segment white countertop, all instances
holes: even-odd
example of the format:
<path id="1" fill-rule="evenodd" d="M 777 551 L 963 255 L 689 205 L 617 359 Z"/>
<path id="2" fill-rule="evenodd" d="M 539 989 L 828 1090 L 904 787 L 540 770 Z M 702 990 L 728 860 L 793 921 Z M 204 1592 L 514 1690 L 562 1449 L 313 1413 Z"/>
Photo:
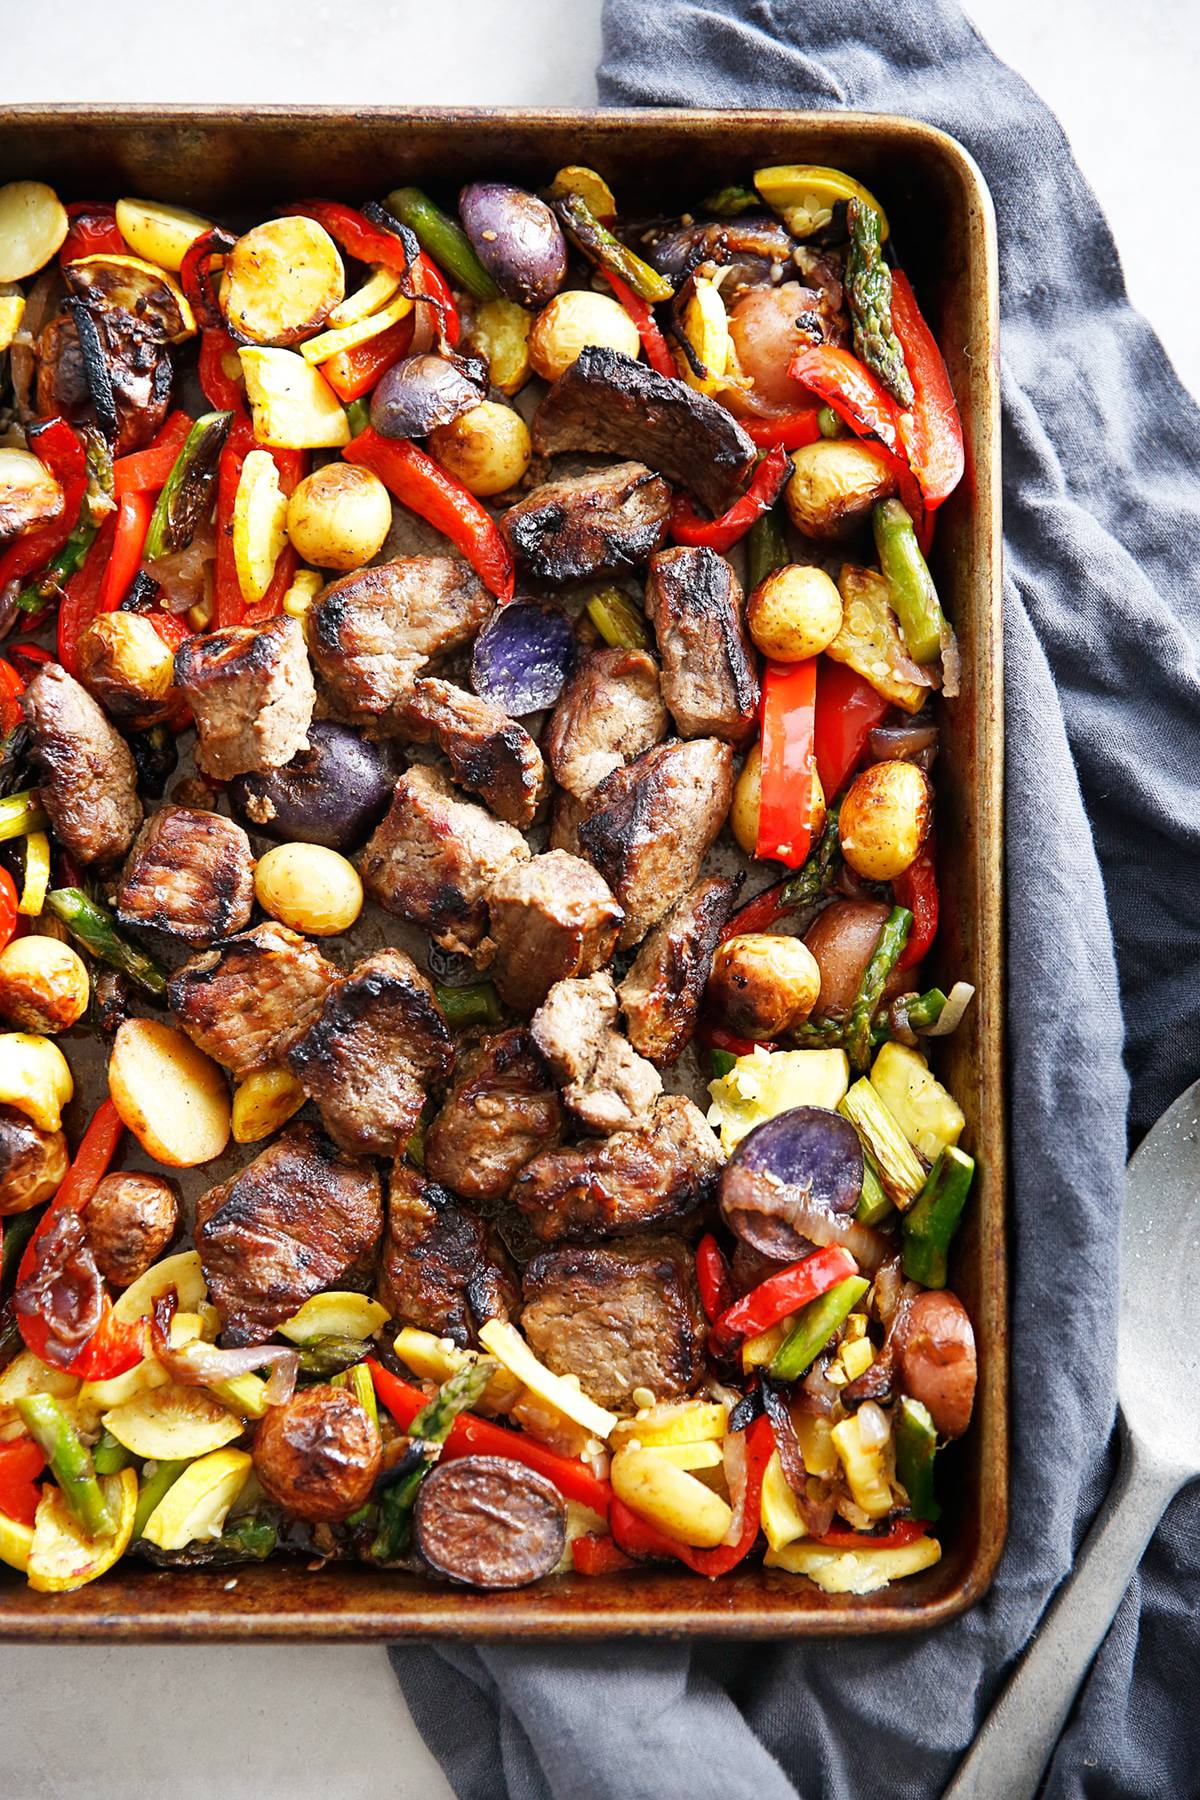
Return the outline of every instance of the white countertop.
<path id="1" fill-rule="evenodd" d="M 356 1800 L 442 1800 L 450 1791 L 412 1725 L 381 1647 L 0 1648 L 0 1794 L 15 1800 L 260 1800 L 321 1800 L 352 1793 Z M 316 101 L 369 103 L 594 105 L 594 67 L 599 55 L 599 0 L 458 0 L 439 26 L 426 0 L 392 0 L 387 8 L 360 0 L 207 0 L 198 30 L 195 10 L 165 2 L 144 31 L 114 30 L 87 0 L 55 0 L 52 29 L 43 8 L 5 7 L 0 100 Z M 1200 393 L 1200 337 L 1194 322 L 1200 259 L 1195 234 L 1177 220 L 1199 173 L 1193 115 L 1200 84 L 1200 28 L 1194 0 L 1154 0 L 1134 18 L 1124 0 L 975 0 L 968 10 L 992 43 L 1057 110 L 1113 224 L 1134 299 L 1152 319 L 1191 389 Z"/>

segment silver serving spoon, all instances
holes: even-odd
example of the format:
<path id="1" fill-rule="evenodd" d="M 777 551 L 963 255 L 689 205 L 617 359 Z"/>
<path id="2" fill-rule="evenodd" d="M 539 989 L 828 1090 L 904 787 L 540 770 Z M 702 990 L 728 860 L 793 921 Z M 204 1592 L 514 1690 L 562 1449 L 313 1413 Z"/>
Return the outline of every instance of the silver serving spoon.
<path id="1" fill-rule="evenodd" d="M 1176 1298 L 1195 1294 L 1200 1283 L 1200 1081 L 1185 1091 L 1157 1122 L 1128 1164 L 1122 1219 L 1117 1381 L 1122 1456 L 1117 1478 L 1061 1588 L 1009 1684 L 945 1794 L 944 1800 L 1032 1800 L 1082 1681 L 1105 1636 L 1144 1551 L 1169 1502 L 1183 1485 L 1200 1473 L 1200 1336 L 1192 1310 Z"/>

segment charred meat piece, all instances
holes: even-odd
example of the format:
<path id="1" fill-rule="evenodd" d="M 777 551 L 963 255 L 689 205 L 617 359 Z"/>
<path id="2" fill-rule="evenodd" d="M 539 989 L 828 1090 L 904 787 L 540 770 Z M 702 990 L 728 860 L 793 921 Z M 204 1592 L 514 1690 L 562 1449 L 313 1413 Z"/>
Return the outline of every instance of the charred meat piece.
<path id="1" fill-rule="evenodd" d="M 646 611 L 654 627 L 662 662 L 662 694 L 681 737 L 716 737 L 736 745 L 743 743 L 754 729 L 760 695 L 753 653 L 745 628 L 742 589 L 730 564 L 709 548 L 677 547 L 652 557 L 646 592 Z"/>
<path id="2" fill-rule="evenodd" d="M 498 817 L 519 828 L 529 827 L 546 789 L 546 774 L 541 752 L 527 731 L 495 704 L 437 678 L 418 679 L 408 696 L 396 709 L 390 722 L 399 737 L 421 744 L 436 743 L 447 756 L 455 782 L 479 795 Z"/>
<path id="3" fill-rule="evenodd" d="M 339 705 L 353 716 L 382 715 L 403 698 L 430 659 L 470 641 L 488 619 L 494 606 L 490 594 L 466 564 L 447 557 L 411 556 L 357 571 L 327 585 L 310 612 L 309 627 L 314 665 Z"/>
<path id="4" fill-rule="evenodd" d="M 427 1129 L 425 1140 L 425 1168 L 431 1177 L 469 1200 L 491 1202 L 504 1198 L 520 1169 L 539 1152 L 556 1146 L 562 1139 L 563 1115 L 552 1081 L 527 1029 L 518 1027 L 485 1039 L 463 1057 L 442 1108 Z"/>
<path id="5" fill-rule="evenodd" d="M 606 884 L 589 863 L 557 849 L 509 867 L 492 886 L 488 898 L 491 937 L 495 947 L 494 981 L 503 998 L 518 1012 L 530 1013 L 539 1005 L 555 982 L 569 976 L 589 974 L 609 961 L 624 915 Z"/>
<path id="6" fill-rule="evenodd" d="M 542 484 L 502 515 L 501 529 L 517 557 L 535 578 L 552 583 L 583 579 L 638 566 L 665 543 L 672 495 L 666 482 L 641 463 L 629 462 Z"/>
<path id="7" fill-rule="evenodd" d="M 260 627 L 233 626 L 188 639 L 175 653 L 175 679 L 193 709 L 198 733 L 197 763 L 204 772 L 218 779 L 283 766 L 308 746 L 307 732 L 315 701 L 315 690 L 300 620 L 283 614 Z"/>
<path id="8" fill-rule="evenodd" d="M 622 1235 L 681 1218 L 712 1197 L 722 1161 L 716 1139 L 696 1106 L 682 1094 L 661 1094 L 648 1127 L 541 1154 L 528 1164 L 514 1183 L 511 1196 L 539 1240 L 589 1242 L 611 1235 Z"/>
<path id="9" fill-rule="evenodd" d="M 739 495 L 757 454 L 753 441 L 722 405 L 678 380 L 660 375 L 640 361 L 607 348 L 586 348 L 541 400 L 532 424 L 533 447 L 540 456 L 570 451 L 632 455 L 688 490 L 714 515 L 724 513 Z"/>
<path id="10" fill-rule="evenodd" d="M 634 1390 L 647 1387 L 659 1400 L 691 1394 L 703 1380 L 706 1327 L 695 1280 L 693 1251 L 681 1239 L 665 1235 L 629 1240 L 619 1246 L 561 1248 L 539 1254 L 525 1269 L 521 1328 L 537 1356 L 558 1374 L 576 1374 L 584 1391 L 600 1404 L 616 1410 L 632 1410 Z"/>
<path id="11" fill-rule="evenodd" d="M 578 834 L 578 827 L 586 811 L 587 798 L 579 799 L 564 789 L 557 789 L 551 809 L 547 849 L 564 851 L 575 857 L 581 857 L 582 851 Z"/>
<path id="12" fill-rule="evenodd" d="M 215 813 L 166 804 L 144 823 L 123 871 L 116 898 L 117 917 L 126 925 L 158 928 L 200 947 L 240 930 L 250 922 L 254 899 L 253 876 L 254 861 L 247 833 L 233 821 Z"/>
<path id="13" fill-rule="evenodd" d="M 130 1171 L 106 1175 L 99 1183 L 81 1215 L 96 1263 L 103 1277 L 114 1286 L 123 1288 L 132 1284 L 164 1253 L 180 1226 L 179 1190 L 174 1182 L 155 1174 Z"/>
<path id="14" fill-rule="evenodd" d="M 556 782 L 572 796 L 586 797 L 605 776 L 662 740 L 668 732 L 668 716 L 661 697 L 658 667 L 644 651 L 607 648 L 590 652 L 580 662 L 555 707 L 545 738 L 546 753 Z"/>
<path id="15" fill-rule="evenodd" d="M 737 885 L 734 880 L 714 877 L 698 883 L 647 936 L 618 990 L 631 1043 L 644 1056 L 663 1067 L 676 1062 L 692 1036 L 710 972 L 713 953 L 730 912 Z"/>
<path id="16" fill-rule="evenodd" d="M 556 982 L 530 1024 L 533 1040 L 563 1089 L 562 1100 L 586 1131 L 602 1134 L 639 1128 L 649 1122 L 663 1083 L 653 1066 L 638 1054 L 615 1027 L 618 1013 L 617 995 L 608 973 Z"/>
<path id="17" fill-rule="evenodd" d="M 464 1348 L 477 1342 L 478 1327 L 494 1316 L 506 1320 L 518 1310 L 519 1290 L 503 1249 L 484 1221 L 405 1161 L 397 1160 L 393 1165 L 388 1195 L 387 1225 L 377 1291 L 379 1299 L 396 1321 L 448 1337 Z"/>
<path id="18" fill-rule="evenodd" d="M 495 819 L 487 810 L 462 799 L 444 774 L 430 768 L 413 767 L 398 781 L 390 809 L 361 853 L 359 866 L 366 889 L 380 905 L 426 929 L 442 949 L 487 957 L 487 948 L 481 946 L 487 927 L 486 897 L 490 888 L 512 867 L 530 856 L 529 848 L 516 828 Z"/>
<path id="19" fill-rule="evenodd" d="M 142 821 L 142 806 L 137 794 L 135 765 L 128 746 L 84 687 L 55 662 L 44 665 L 28 686 L 22 703 L 39 772 L 41 801 L 62 847 L 82 863 L 110 863 L 126 854 Z"/>
<path id="20" fill-rule="evenodd" d="M 292 1127 L 230 1179 L 201 1195 L 196 1204 L 195 1240 L 208 1288 L 223 1321 L 223 1339 L 231 1345 L 262 1343 L 313 1294 L 335 1287 L 366 1288 L 371 1281 L 383 1220 L 379 1178 L 371 1163 L 344 1157 L 323 1133 L 303 1125 Z"/>
<path id="21" fill-rule="evenodd" d="M 725 821 L 732 797 L 732 754 L 728 744 L 702 737 L 685 743 L 673 740 L 649 750 L 632 763 L 608 776 L 592 794 L 578 829 L 581 846 L 607 881 L 627 915 L 620 945 L 625 949 L 637 943 L 697 881 L 703 860 Z"/>
<path id="22" fill-rule="evenodd" d="M 201 1049 L 241 1079 L 254 1071 L 283 1064 L 289 1050 L 319 1015 L 327 992 L 340 973 L 308 940 L 275 922 L 265 922 L 184 963 L 171 978 L 168 990 L 170 1008 L 184 1030 Z"/>
<path id="23" fill-rule="evenodd" d="M 428 1085 L 442 1086 L 453 1068 L 454 1044 L 432 987 L 405 952 L 388 947 L 363 960 L 327 992 L 320 1015 L 288 1053 L 289 1067 L 318 1106 L 326 1129 L 337 1145 L 351 1154 L 399 1155 L 418 1123 Z"/>
<path id="24" fill-rule="evenodd" d="M 105 434 L 114 457 L 121 457 L 147 445 L 163 423 L 169 408 L 173 375 L 171 357 L 159 331 L 124 308 L 91 306 L 77 297 L 45 325 L 37 340 L 37 411 L 44 417 L 62 415 L 77 423 L 94 420 Z"/>

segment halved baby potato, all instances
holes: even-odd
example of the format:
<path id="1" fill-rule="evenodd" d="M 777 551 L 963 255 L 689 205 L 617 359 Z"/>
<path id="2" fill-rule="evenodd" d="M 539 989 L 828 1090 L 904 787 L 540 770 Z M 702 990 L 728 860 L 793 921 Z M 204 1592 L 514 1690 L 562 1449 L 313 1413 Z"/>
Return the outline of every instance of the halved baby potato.
<path id="1" fill-rule="evenodd" d="M 134 254 L 163 269 L 179 272 L 189 246 L 200 236 L 211 229 L 211 222 L 189 211 L 160 202 L 123 198 L 116 203 L 116 221 L 118 229 Z"/>
<path id="2" fill-rule="evenodd" d="M 229 1140 L 231 1119 L 229 1090 L 222 1070 L 179 1031 L 161 1021 L 134 1019 L 122 1022 L 114 1040 L 108 1068 L 109 1091 L 120 1118 L 150 1156 L 170 1167 L 197 1167 L 220 1155 Z"/>
<path id="3" fill-rule="evenodd" d="M 0 187 L 0 281 L 22 280 L 35 274 L 56 254 L 66 237 L 69 223 L 68 216 L 53 189 L 39 181 L 16 181 Z"/>
<path id="4" fill-rule="evenodd" d="M 64 498 L 61 485 L 36 455 L 27 450 L 11 446 L 0 446 L 0 544 L 4 544 L 34 526 L 59 518 L 63 512 Z M 0 329 L 0 349 L 4 348 L 3 333 Z M 0 310 L 6 304 L 0 298 Z"/>
<path id="5" fill-rule="evenodd" d="M 277 1067 L 254 1072 L 245 1078 L 235 1090 L 233 1098 L 232 1125 L 234 1141 L 240 1144 L 257 1142 L 273 1134 L 304 1105 L 307 1097 L 304 1089 L 287 1068 Z M 318 577 L 318 586 L 323 585 Z"/>
<path id="6" fill-rule="evenodd" d="M 103 1496 L 116 1528 L 111 1538 L 90 1539 L 69 1511 L 58 1487 L 46 1483 L 38 1506 L 28 1553 L 27 1572 L 30 1587 L 39 1592 L 53 1593 L 71 1591 L 101 1576 L 120 1559 L 132 1538 L 139 1483 L 134 1469 L 126 1469 L 117 1474 L 99 1478 Z"/>
<path id="7" fill-rule="evenodd" d="M 129 312 L 145 323 L 155 321 L 167 343 L 179 343 L 196 334 L 196 321 L 190 305 L 178 284 L 162 269 L 140 257 L 111 254 L 98 254 L 68 263 L 64 271 L 68 283 L 76 293 L 98 293 L 106 304 Z"/>
<path id="8" fill-rule="evenodd" d="M 189 1460 L 221 1448 L 243 1435 L 244 1421 L 202 1388 L 171 1383 L 148 1390 L 121 1406 L 107 1410 L 102 1416 L 103 1426 L 134 1456 L 159 1460 Z"/>
<path id="9" fill-rule="evenodd" d="M 316 332 L 345 295 L 344 267 L 333 239 L 317 221 L 298 215 L 268 220 L 240 237 L 226 260 L 219 289 L 219 304 L 233 335 L 247 344 L 289 346 Z"/>
<path id="10" fill-rule="evenodd" d="M 266 595 L 272 580 L 278 558 L 287 542 L 288 498 L 283 494 L 276 465 L 268 450 L 253 450 L 244 459 L 235 498 L 233 516 L 233 547 L 238 582 L 243 600 L 249 605 L 256 605 Z"/>

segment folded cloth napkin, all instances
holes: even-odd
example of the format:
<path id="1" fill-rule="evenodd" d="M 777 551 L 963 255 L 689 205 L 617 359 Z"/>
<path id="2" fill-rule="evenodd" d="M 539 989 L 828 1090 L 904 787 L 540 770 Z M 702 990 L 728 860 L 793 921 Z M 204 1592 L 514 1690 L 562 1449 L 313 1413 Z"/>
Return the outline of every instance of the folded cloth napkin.
<path id="1" fill-rule="evenodd" d="M 1012 1100 L 1012 1520 L 1007 1549 L 990 1595 L 965 1617 L 922 1637 L 783 1645 L 397 1648 L 391 1656 L 418 1725 L 460 1796 L 538 1800 L 712 1800 L 935 1795 L 945 1784 L 1070 1561 L 1110 1476 L 1119 1197 L 1129 1126 L 1135 1138 L 1200 1070 L 1200 725 L 1200 415 L 1147 324 L 1131 309 L 1109 229 L 1055 119 L 1021 79 L 997 60 L 956 6 L 939 0 L 606 0 L 600 94 L 606 103 L 883 109 L 922 117 L 958 137 L 982 166 L 998 210 L 1003 328 L 1008 792 L 1009 1045 Z M 1200 1490 L 1193 1486 L 1173 1506 L 1098 1658 L 1051 1766 L 1047 1795 L 1172 1799 L 1200 1792 L 1200 1709 L 1193 1704 L 1200 1642 Z"/>

